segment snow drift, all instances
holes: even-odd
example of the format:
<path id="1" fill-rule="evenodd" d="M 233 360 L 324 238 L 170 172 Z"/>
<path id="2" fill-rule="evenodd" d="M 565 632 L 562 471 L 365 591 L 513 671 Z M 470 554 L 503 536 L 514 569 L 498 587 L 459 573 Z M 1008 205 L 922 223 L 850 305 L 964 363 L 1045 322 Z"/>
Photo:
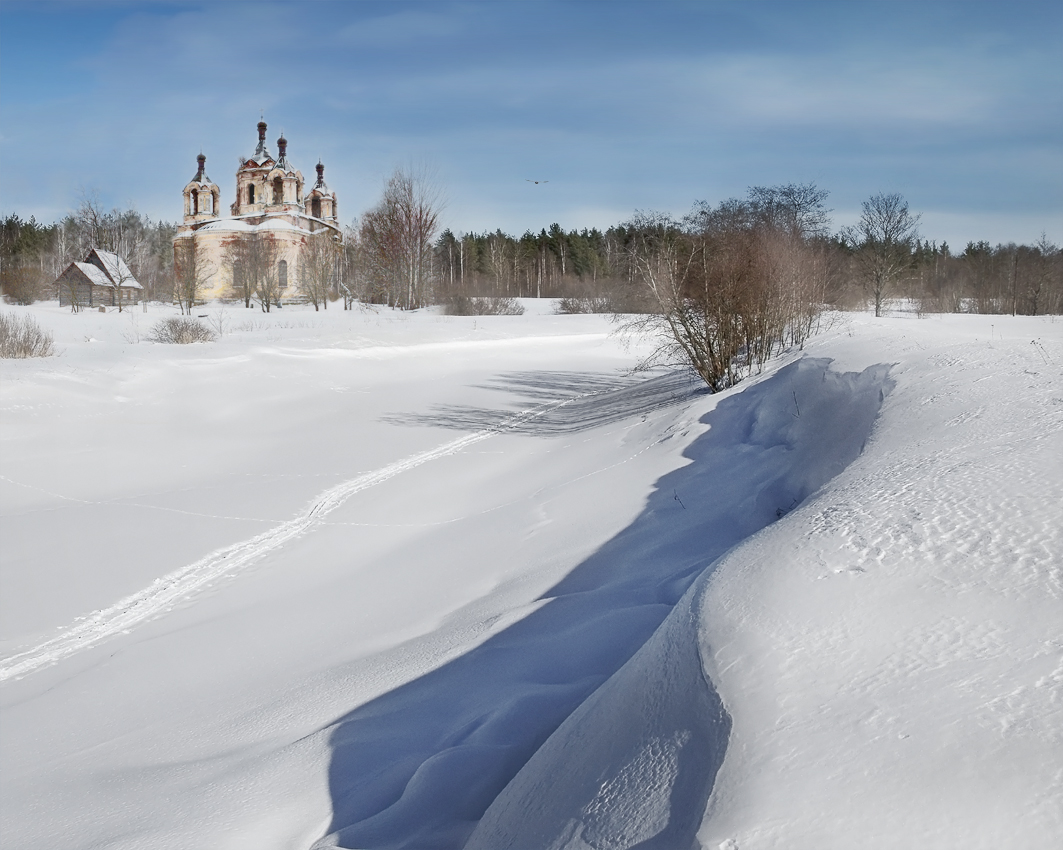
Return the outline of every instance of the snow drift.
<path id="1" fill-rule="evenodd" d="M 699 581 L 629 662 L 564 722 L 488 809 L 467 846 L 471 850 L 486 848 L 669 848 L 689 846 L 697 831 L 729 738 L 730 719 L 705 675 L 699 642 Z M 679 566 L 698 556 L 708 559 L 786 514 L 851 462 L 863 448 L 882 400 L 891 387 L 887 367 L 875 365 L 858 374 L 832 372 L 826 359 L 803 359 L 725 396 L 703 420 L 709 429 L 685 451 L 692 464 L 661 479 L 657 491 L 675 499 L 682 493 L 684 511 L 669 526 L 655 528 L 653 551 L 640 551 L 639 558 L 659 571 L 666 562 Z M 615 575 L 603 569 L 597 579 L 605 584 L 623 580 L 623 562 L 614 563 Z M 587 593 L 591 588 L 574 576 L 561 587 Z M 652 499 L 648 511 L 659 509 Z"/>

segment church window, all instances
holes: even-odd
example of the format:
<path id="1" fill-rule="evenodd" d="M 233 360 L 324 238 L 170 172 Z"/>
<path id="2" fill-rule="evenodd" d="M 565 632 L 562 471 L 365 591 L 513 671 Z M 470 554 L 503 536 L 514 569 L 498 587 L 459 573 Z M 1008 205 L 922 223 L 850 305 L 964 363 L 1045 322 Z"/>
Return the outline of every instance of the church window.
<path id="1" fill-rule="evenodd" d="M 192 207 L 192 215 L 198 214 L 198 191 L 193 190 L 191 195 Z"/>
<path id="2" fill-rule="evenodd" d="M 255 204 L 255 187 L 252 182 L 248 187 L 248 204 Z"/>
<path id="3" fill-rule="evenodd" d="M 283 183 L 282 178 L 278 176 L 279 177 L 274 178 L 273 185 L 273 204 L 279 204 L 283 203 Z"/>
<path id="4" fill-rule="evenodd" d="M 312 201 L 312 216 L 316 218 L 321 218 L 321 202 L 320 198 L 315 197 Z"/>
<path id="5" fill-rule="evenodd" d="M 283 289 L 286 287 L 288 282 L 287 277 L 287 263 L 284 259 L 278 262 L 278 273 L 279 287 Z"/>

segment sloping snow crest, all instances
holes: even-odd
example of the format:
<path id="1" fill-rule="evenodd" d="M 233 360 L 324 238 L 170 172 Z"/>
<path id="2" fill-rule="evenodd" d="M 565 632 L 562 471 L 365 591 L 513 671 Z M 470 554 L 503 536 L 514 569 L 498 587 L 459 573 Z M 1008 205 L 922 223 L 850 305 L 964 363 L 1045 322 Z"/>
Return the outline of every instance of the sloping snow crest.
<path id="1" fill-rule="evenodd" d="M 896 385 L 883 410 L 869 449 L 814 500 L 721 560 L 701 598 L 701 640 L 713 679 L 733 719 L 731 741 L 697 840 L 705 848 L 956 848 L 1049 850 L 1060 846 L 1063 826 L 1063 352 L 1058 320 L 996 317 L 870 322 L 855 333 L 896 357 Z M 844 360 L 867 355 L 850 343 L 834 339 L 830 350 Z"/>
<path id="2" fill-rule="evenodd" d="M 707 570 L 637 654 L 560 726 L 488 809 L 466 846 L 468 850 L 614 850 L 688 847 L 693 842 L 727 745 L 731 720 L 706 676 L 699 639 L 700 600 Z M 659 488 L 685 492 L 699 520 L 678 529 L 660 554 L 665 557 L 718 543 L 722 524 L 748 536 L 793 509 L 855 459 L 864 446 L 881 403 L 892 386 L 888 366 L 873 366 L 858 374 L 832 372 L 829 361 L 811 358 L 797 361 L 770 376 L 732 392 L 705 417 L 710 429 L 686 451 L 696 463 L 659 481 Z"/>

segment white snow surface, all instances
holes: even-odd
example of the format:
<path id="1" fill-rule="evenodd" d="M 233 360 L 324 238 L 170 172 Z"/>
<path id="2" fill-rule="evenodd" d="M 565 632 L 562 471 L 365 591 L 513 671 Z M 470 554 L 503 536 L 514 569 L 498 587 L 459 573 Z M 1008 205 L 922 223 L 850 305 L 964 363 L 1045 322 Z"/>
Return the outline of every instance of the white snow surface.
<path id="1" fill-rule="evenodd" d="M 647 848 L 1056 847 L 1063 829 L 1063 325 L 1055 318 L 836 314 L 825 331 L 733 390 L 710 396 L 681 372 L 630 373 L 646 343 L 625 347 L 605 317 L 550 315 L 551 302 L 525 301 L 525 316 L 461 318 L 426 312 L 287 308 L 271 314 L 215 305 L 198 312 L 225 333 L 216 343 L 169 347 L 146 342 L 149 325 L 172 310 L 72 314 L 52 304 L 18 309 L 56 333 L 57 357 L 0 363 L 0 846 L 88 848 Z"/>

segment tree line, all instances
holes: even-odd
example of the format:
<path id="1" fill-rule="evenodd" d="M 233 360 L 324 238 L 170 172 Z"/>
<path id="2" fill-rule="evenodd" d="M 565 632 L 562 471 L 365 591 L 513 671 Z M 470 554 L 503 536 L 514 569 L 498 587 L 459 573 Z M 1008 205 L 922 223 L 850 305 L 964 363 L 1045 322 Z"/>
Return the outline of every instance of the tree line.
<path id="1" fill-rule="evenodd" d="M 11 214 L 0 220 L 0 285 L 5 301 L 24 304 L 57 296 L 52 284 L 71 262 L 82 261 L 92 248 L 114 252 L 123 258 L 144 289 L 148 300 L 171 301 L 173 296 L 173 272 L 172 241 L 177 229 L 177 224 L 154 220 L 133 210 L 105 210 L 95 194 L 82 197 L 76 210 L 56 223 L 46 224 Z"/>
<path id="2" fill-rule="evenodd" d="M 670 232 L 697 240 L 708 254 L 723 243 L 705 241 L 707 223 L 718 230 L 724 220 L 732 232 L 745 232 L 746 265 L 763 262 L 765 233 L 773 230 L 776 241 L 798 239 L 815 254 L 815 282 L 807 284 L 825 307 L 851 309 L 871 305 L 879 315 L 893 299 L 905 299 L 926 312 L 994 312 L 1032 315 L 1063 312 L 1063 265 L 1059 249 L 1044 236 L 1032 245 L 969 243 L 960 254 L 921 238 L 918 217 L 899 194 L 877 194 L 865 201 L 857 224 L 832 233 L 826 192 L 811 184 L 751 188 L 745 198 L 725 200 L 715 207 L 698 201 L 687 215 L 677 219 L 661 213 L 640 213 L 603 231 L 596 228 L 565 230 L 557 223 L 516 237 L 501 230 L 459 233 L 439 226 L 438 191 L 423 179 L 400 171 L 389 180 L 380 204 L 346 229 L 340 279 L 351 298 L 409 309 L 433 304 L 456 305 L 471 299 L 559 298 L 563 310 L 632 313 L 654 308 L 655 297 L 646 284 L 646 268 L 640 256 L 665 218 Z M 729 257 L 738 249 L 728 242 Z"/>
<path id="3" fill-rule="evenodd" d="M 881 194 L 866 201 L 858 224 L 832 233 L 825 192 L 810 184 L 752 188 L 745 198 L 725 200 L 714 206 L 698 201 L 684 217 L 642 212 L 603 231 L 596 228 L 565 230 L 556 223 L 515 237 L 500 230 L 461 234 L 442 226 L 441 191 L 424 172 L 399 168 L 387 181 L 379 203 L 346 228 L 342 249 L 322 251 L 307 267 L 314 269 L 313 280 L 297 281 L 296 291 L 317 306 L 341 299 L 348 308 L 361 301 L 409 309 L 435 304 L 457 306 L 472 299 L 559 298 L 562 310 L 637 313 L 659 308 L 660 280 L 653 284 L 645 253 L 678 242 L 697 244 L 698 274 L 723 293 L 725 279 L 751 299 L 766 277 L 777 275 L 781 245 L 786 244 L 791 277 L 818 299 L 820 306 L 847 309 L 870 305 L 880 313 L 892 299 L 907 299 L 920 311 L 1036 314 L 1063 313 L 1063 262 L 1060 250 L 1045 237 L 1030 245 L 969 242 L 961 252 L 920 237 L 919 220 L 900 195 Z M 71 262 L 82 260 L 92 247 L 113 251 L 125 259 L 150 300 L 193 305 L 212 269 L 175 270 L 172 241 L 178 225 L 152 219 L 133 210 L 105 210 L 95 195 L 88 195 L 60 222 L 46 224 L 12 214 L 0 220 L 0 287 L 7 302 L 25 303 L 56 296 L 49 287 Z M 277 297 L 268 247 L 233 244 L 224 260 L 243 270 L 234 277 L 233 299 L 249 305 L 261 288 L 267 299 Z M 816 260 L 799 274 L 795 246 L 799 242 Z M 693 266 L 685 274 L 686 288 L 694 287 Z M 718 270 L 731 263 L 730 278 Z"/>

